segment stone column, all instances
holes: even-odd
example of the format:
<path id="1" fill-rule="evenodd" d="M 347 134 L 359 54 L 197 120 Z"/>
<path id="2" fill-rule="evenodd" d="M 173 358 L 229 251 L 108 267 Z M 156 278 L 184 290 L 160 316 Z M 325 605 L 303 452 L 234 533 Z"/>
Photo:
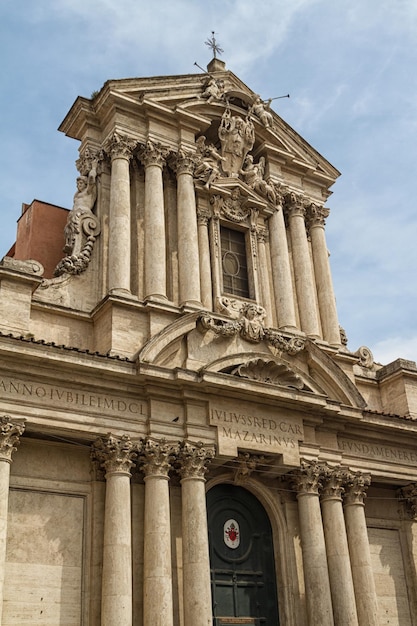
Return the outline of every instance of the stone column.
<path id="1" fill-rule="evenodd" d="M 267 261 L 266 246 L 266 242 L 268 238 L 268 229 L 265 227 L 258 227 L 256 231 L 258 244 L 260 277 L 259 279 L 262 297 L 262 304 L 266 311 L 265 323 L 267 327 L 273 327 L 273 319 L 272 315 L 273 309 L 269 279 L 269 270 Z"/>
<path id="2" fill-rule="evenodd" d="M 314 337 L 320 337 L 320 331 L 316 299 L 316 293 L 312 266 L 307 237 L 305 221 L 306 210 L 303 203 L 303 196 L 291 193 L 286 196 L 286 209 L 288 217 L 292 248 L 292 254 L 295 278 L 295 282 L 301 326 L 301 330 L 305 332 L 307 336 Z"/>
<path id="3" fill-rule="evenodd" d="M 358 626 L 354 590 L 342 504 L 343 482 L 346 478 L 347 472 L 339 468 L 327 471 L 323 483 L 323 488 L 321 496 L 322 513 L 332 600 L 334 622 L 336 626 Z"/>
<path id="4" fill-rule="evenodd" d="M 20 437 L 23 433 L 25 427 L 23 421 L 15 420 L 6 415 L 0 418 L 0 625 L 2 621 L 1 617 L 2 613 L 6 555 L 7 533 L 8 508 L 10 473 L 10 466 L 12 462 L 12 454 L 16 450 L 19 443 Z"/>
<path id="5" fill-rule="evenodd" d="M 210 212 L 205 209 L 198 209 L 197 212 L 198 234 L 199 253 L 199 260 L 201 287 L 201 298 L 203 307 L 209 310 L 213 309 L 212 284 L 211 261 L 210 253 L 210 249 L 208 229 L 208 223 L 210 216 Z"/>
<path id="6" fill-rule="evenodd" d="M 325 236 L 325 218 L 327 218 L 330 212 L 328 208 L 312 204 L 308 207 L 309 229 L 311 240 L 314 270 L 317 290 L 318 301 L 324 340 L 330 344 L 336 346 L 341 346 L 341 341 L 339 325 L 334 292 L 330 268 L 329 259 Z"/>
<path id="7" fill-rule="evenodd" d="M 179 304 L 189 304 L 201 307 L 199 250 L 198 245 L 197 216 L 193 175 L 195 164 L 192 156 L 180 152 L 176 160 L 177 186 L 178 245 L 179 275 Z"/>
<path id="8" fill-rule="evenodd" d="M 167 152 L 161 145 L 148 141 L 140 154 L 140 158 L 145 167 L 145 193 L 144 226 L 145 239 L 144 246 L 145 269 L 144 290 L 145 298 L 167 299 L 166 276 L 166 238 L 163 183 L 162 172 Z"/>
<path id="9" fill-rule="evenodd" d="M 108 287 L 110 293 L 130 294 L 131 288 L 130 280 L 131 274 L 131 220 L 129 164 L 133 149 L 136 145 L 136 141 L 124 136 L 115 133 L 110 141 L 107 149 L 111 157 L 111 175 L 110 198 L 109 227 L 109 248 Z"/>
<path id="10" fill-rule="evenodd" d="M 131 515 L 130 470 L 136 455 L 132 443 L 127 435 L 117 438 L 110 434 L 96 441 L 93 450 L 93 458 L 98 460 L 106 471 L 106 488 L 103 555 L 101 621 L 101 626 L 132 626 L 132 562 L 131 539 Z"/>
<path id="11" fill-rule="evenodd" d="M 182 494 L 183 568 L 184 609 L 184 626 L 212 626 L 212 611 L 208 533 L 205 488 L 205 479 L 206 467 L 214 455 L 214 448 L 210 446 L 204 446 L 201 442 L 197 444 L 186 442 L 182 446 L 179 457 Z"/>
<path id="12" fill-rule="evenodd" d="M 364 500 L 366 496 L 366 491 L 371 482 L 371 475 L 359 472 L 350 475 L 344 500 L 345 519 L 356 602 L 359 626 L 378 626 L 378 612 L 377 599 L 373 574 L 368 536 L 364 508 Z"/>
<path id="13" fill-rule="evenodd" d="M 144 444 L 141 454 L 142 468 L 145 474 L 145 503 L 144 526 L 144 560 L 143 623 L 155 626 L 172 626 L 173 620 L 172 575 L 171 549 L 171 531 L 168 474 L 171 467 L 170 462 L 177 448 L 165 442 L 147 439 Z"/>
<path id="14" fill-rule="evenodd" d="M 300 470 L 295 471 L 291 476 L 292 483 L 297 491 L 301 541 L 303 560 L 307 609 L 309 620 L 309 626 L 334 626 L 328 567 L 326 556 L 326 550 L 319 497 L 323 467 L 317 463 L 309 463 L 303 461 Z"/>
<path id="15" fill-rule="evenodd" d="M 282 206 L 282 197 L 275 211 L 269 220 L 270 252 L 271 256 L 272 274 L 278 327 L 281 329 L 293 329 L 297 327 L 293 291 L 293 286 L 291 272 L 287 238 Z"/>

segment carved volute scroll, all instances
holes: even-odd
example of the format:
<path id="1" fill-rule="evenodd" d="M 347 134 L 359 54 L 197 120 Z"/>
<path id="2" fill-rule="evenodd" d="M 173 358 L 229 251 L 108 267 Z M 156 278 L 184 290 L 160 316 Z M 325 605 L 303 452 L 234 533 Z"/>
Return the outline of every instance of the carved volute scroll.
<path id="1" fill-rule="evenodd" d="M 371 475 L 363 473 L 359 471 L 355 473 L 350 472 L 347 476 L 345 496 L 344 499 L 346 504 L 363 504 L 366 497 L 366 492 L 371 483 Z"/>
<path id="2" fill-rule="evenodd" d="M 167 442 L 165 439 L 158 440 L 151 438 L 147 438 L 143 442 L 139 452 L 139 458 L 141 469 L 144 472 L 145 476 L 167 476 L 171 468 L 172 470 L 172 463 L 178 452 L 179 444 Z"/>
<path id="3" fill-rule="evenodd" d="M 211 445 L 206 445 L 202 442 L 192 443 L 185 441 L 180 446 L 178 457 L 178 472 L 182 480 L 183 479 L 192 478 L 203 479 L 208 470 L 208 466 L 215 454 L 215 448 Z"/>
<path id="4" fill-rule="evenodd" d="M 19 445 L 21 436 L 25 430 L 25 426 L 23 422 L 18 420 L 13 420 L 9 415 L 0 416 L 0 460 L 10 463 L 12 462 L 12 453 L 17 450 L 17 446 Z"/>
<path id="5" fill-rule="evenodd" d="M 106 470 L 107 474 L 117 473 L 130 475 L 130 471 L 137 456 L 135 447 L 127 434 L 119 438 L 109 433 L 107 436 L 99 438 L 94 444 L 92 448 L 92 459 L 100 464 Z"/>

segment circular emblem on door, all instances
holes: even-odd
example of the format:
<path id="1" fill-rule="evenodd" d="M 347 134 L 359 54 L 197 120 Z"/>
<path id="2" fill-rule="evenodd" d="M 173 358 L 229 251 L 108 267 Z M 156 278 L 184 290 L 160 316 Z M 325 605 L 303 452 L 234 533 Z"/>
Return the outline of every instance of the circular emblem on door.
<path id="1" fill-rule="evenodd" d="M 227 546 L 232 549 L 238 548 L 240 544 L 240 532 L 239 525 L 237 521 L 233 519 L 230 519 L 225 522 L 224 527 L 224 541 Z"/>

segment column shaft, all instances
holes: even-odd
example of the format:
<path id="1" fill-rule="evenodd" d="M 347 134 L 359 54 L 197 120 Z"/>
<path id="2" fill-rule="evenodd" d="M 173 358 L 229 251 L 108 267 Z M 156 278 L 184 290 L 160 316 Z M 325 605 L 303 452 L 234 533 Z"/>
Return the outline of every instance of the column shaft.
<path id="1" fill-rule="evenodd" d="M 119 439 L 109 434 L 108 437 L 97 440 L 93 449 L 93 458 L 106 469 L 106 489 L 103 552 L 102 587 L 101 618 L 101 626 L 132 626 L 132 569 L 130 469 L 136 456 L 131 441 L 127 435 Z"/>
<path id="2" fill-rule="evenodd" d="M 358 619 L 359 626 L 378 626 L 378 608 L 367 529 L 364 508 L 365 492 L 370 483 L 370 475 L 362 475 L 358 472 L 352 479 L 351 484 L 346 493 L 344 510 L 346 527 L 355 593 Z"/>
<path id="3" fill-rule="evenodd" d="M 145 167 L 145 197 L 144 226 L 145 240 L 144 244 L 145 252 L 145 275 L 144 286 L 146 298 L 152 297 L 167 300 L 166 275 L 166 236 L 162 169 L 165 162 L 163 150 L 149 141 L 142 153 L 141 157 Z"/>
<path id="4" fill-rule="evenodd" d="M 266 249 L 266 241 L 268 234 L 266 227 L 257 230 L 258 244 L 260 277 L 259 279 L 262 297 L 262 304 L 266 312 L 265 323 L 267 327 L 273 327 L 273 307 L 270 288 L 269 277 Z"/>
<path id="5" fill-rule="evenodd" d="M 309 208 L 310 224 L 310 231 L 314 270 L 317 290 L 318 302 L 324 339 L 332 345 L 339 346 L 341 345 L 340 331 L 329 261 L 324 229 L 325 223 L 325 218 L 329 214 L 329 210 L 312 204 Z"/>
<path id="6" fill-rule="evenodd" d="M 199 259 L 196 204 L 192 169 L 193 165 L 191 159 L 183 156 L 178 158 L 177 163 L 177 203 L 178 225 L 178 249 L 179 271 L 179 298 L 180 304 L 187 303 L 201 306 Z"/>
<path id="7" fill-rule="evenodd" d="M 328 566 L 335 626 L 358 626 L 354 591 L 347 539 L 341 498 L 343 474 L 336 470 L 328 477 L 322 496 L 322 514 Z"/>
<path id="8" fill-rule="evenodd" d="M 120 292 L 130 293 L 131 287 L 130 281 L 131 265 L 131 218 L 129 162 L 135 142 L 128 138 L 115 134 L 109 145 L 112 160 L 111 175 L 109 225 L 109 252 L 108 285 L 109 293 Z"/>
<path id="9" fill-rule="evenodd" d="M 300 531 L 303 560 L 307 610 L 309 619 L 309 626 L 334 626 L 329 576 L 326 554 L 326 550 L 319 498 L 319 491 L 322 468 L 319 464 L 303 462 L 302 469 L 293 473 L 293 483 L 298 492 L 297 498 L 299 511 Z"/>
<path id="10" fill-rule="evenodd" d="M 214 450 L 210 448 L 204 448 L 199 445 L 186 444 L 182 449 L 182 467 L 180 471 L 182 492 L 183 572 L 184 606 L 184 626 L 212 626 L 212 611 L 209 552 L 206 502 L 204 481 L 205 466 L 214 454 Z"/>
<path id="11" fill-rule="evenodd" d="M 10 471 L 10 467 L 12 460 L 12 455 L 19 443 L 19 440 L 24 431 L 24 426 L 23 422 L 12 422 L 8 415 L 0 418 L 0 626 L 2 623 L 2 614 L 6 556 L 7 534 L 8 510 Z"/>
<path id="12" fill-rule="evenodd" d="M 316 293 L 313 275 L 313 271 L 309 249 L 305 224 L 305 209 L 302 204 L 302 201 L 293 194 L 290 194 L 290 199 L 287 205 L 289 224 L 292 246 L 292 254 L 295 278 L 295 284 L 297 296 L 301 328 L 308 336 L 315 337 L 320 337 L 320 331 L 316 299 Z"/>
<path id="13" fill-rule="evenodd" d="M 290 264 L 286 231 L 282 209 L 282 207 L 278 207 L 278 210 L 274 212 L 269 221 L 270 245 L 273 284 L 274 288 L 276 312 L 278 323 L 278 327 L 282 329 L 297 328 Z"/>

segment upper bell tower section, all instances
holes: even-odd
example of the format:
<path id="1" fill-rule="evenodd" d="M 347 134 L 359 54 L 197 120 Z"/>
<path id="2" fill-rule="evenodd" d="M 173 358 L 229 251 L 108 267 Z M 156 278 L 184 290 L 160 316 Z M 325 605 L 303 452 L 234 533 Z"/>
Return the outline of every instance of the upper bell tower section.
<path id="1" fill-rule="evenodd" d="M 339 348 L 341 342 L 324 229 L 329 210 L 324 204 L 339 173 L 270 108 L 271 101 L 260 98 L 214 56 L 205 73 L 176 76 L 111 80 L 90 100 L 78 97 L 59 129 L 80 142 L 79 170 L 96 199 L 89 216 L 93 232 L 87 262 L 82 272 L 96 276 L 92 297 L 96 307 L 102 298 L 112 298 L 169 311 L 172 316 L 203 309 L 218 315 L 241 319 L 249 309 L 263 328 L 274 328 L 320 340 Z M 88 236 L 80 232 L 67 242 L 65 259 L 61 263 L 61 274 L 84 250 Z M 74 231 L 72 220 L 78 220 L 73 208 L 68 219 L 67 233 Z"/>

